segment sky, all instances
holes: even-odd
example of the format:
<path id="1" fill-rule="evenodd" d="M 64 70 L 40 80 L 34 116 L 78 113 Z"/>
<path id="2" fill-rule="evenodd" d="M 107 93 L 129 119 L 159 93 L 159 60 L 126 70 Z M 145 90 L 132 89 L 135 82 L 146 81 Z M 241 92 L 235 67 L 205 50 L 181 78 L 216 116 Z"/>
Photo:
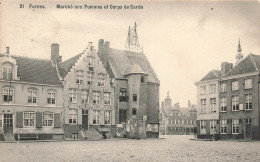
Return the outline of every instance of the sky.
<path id="1" fill-rule="evenodd" d="M 87 2 L 69 1 L 63 2 L 57 1 L 48 2 L 39 0 L 23 3 L 25 7 L 19 9 L 21 2 L 15 1 L 10 2 L 2 1 L 0 12 L 0 52 L 4 54 L 6 45 L 10 47 L 10 53 L 14 55 L 18 55 L 36 58 L 50 59 L 50 48 L 52 43 L 56 43 L 60 44 L 60 55 L 66 60 L 82 52 L 87 47 L 88 42 L 92 42 L 96 48 L 100 38 L 110 42 L 110 47 L 124 50 L 127 37 L 128 27 L 137 23 L 137 29 L 140 45 L 143 46 L 144 52 L 152 66 L 160 81 L 160 102 L 164 99 L 169 91 L 173 103 L 179 102 L 181 106 L 187 106 L 188 100 L 193 104 L 197 104 L 196 96 L 197 92 L 195 84 L 212 69 L 220 70 L 220 66 L 221 62 L 230 62 L 235 63 L 235 57 L 237 53 L 238 40 L 240 39 L 244 57 L 251 53 L 260 55 L 260 2 L 107 2 L 103 1 L 95 2 Z M 144 9 L 57 9 L 56 4 L 71 5 L 99 5 L 103 6 L 108 5 L 121 6 L 128 5 L 143 6 Z M 29 4 L 38 5 L 44 5 L 46 9 L 35 9 L 29 8 Z"/>

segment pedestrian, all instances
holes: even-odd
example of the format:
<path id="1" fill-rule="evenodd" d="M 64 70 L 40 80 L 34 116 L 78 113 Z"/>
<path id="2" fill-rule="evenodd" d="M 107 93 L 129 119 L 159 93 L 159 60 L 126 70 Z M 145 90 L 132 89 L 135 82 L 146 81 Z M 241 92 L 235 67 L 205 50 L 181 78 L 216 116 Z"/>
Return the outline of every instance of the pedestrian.
<path id="1" fill-rule="evenodd" d="M 194 138 L 197 138 L 197 129 L 198 128 L 194 127 Z"/>

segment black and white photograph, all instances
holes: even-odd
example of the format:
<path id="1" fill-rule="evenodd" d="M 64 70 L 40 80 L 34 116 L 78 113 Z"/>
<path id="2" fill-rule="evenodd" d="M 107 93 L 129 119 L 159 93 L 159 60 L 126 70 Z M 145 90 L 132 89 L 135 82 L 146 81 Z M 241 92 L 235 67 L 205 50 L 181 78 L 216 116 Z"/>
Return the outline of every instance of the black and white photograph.
<path id="1" fill-rule="evenodd" d="M 64 162 L 77 161 L 135 161 L 177 161 L 197 161 L 201 162 L 224 161 L 260 161 L 260 16 L 260 1 L 254 0 L 187 1 L 175 0 L 164 1 L 148 0 L 133 1 L 77 0 L 0 0 L 0 162 L 33 161 L 60 161 Z"/>

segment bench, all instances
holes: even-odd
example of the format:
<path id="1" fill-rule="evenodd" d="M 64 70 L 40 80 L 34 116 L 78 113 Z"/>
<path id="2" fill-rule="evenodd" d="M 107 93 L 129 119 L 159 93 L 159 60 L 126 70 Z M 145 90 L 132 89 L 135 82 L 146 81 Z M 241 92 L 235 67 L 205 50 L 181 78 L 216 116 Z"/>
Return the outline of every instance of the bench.
<path id="1" fill-rule="evenodd" d="M 18 134 L 18 142 L 20 140 L 24 140 L 22 139 L 27 140 L 25 139 L 33 140 L 37 140 L 38 138 L 38 134 Z"/>

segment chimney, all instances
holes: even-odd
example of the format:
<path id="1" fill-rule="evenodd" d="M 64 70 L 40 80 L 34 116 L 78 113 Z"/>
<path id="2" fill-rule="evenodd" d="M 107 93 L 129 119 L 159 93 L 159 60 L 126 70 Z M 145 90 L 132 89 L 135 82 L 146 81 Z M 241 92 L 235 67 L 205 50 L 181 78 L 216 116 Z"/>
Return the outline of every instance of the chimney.
<path id="1" fill-rule="evenodd" d="M 62 60 L 61 59 L 59 55 L 59 44 L 55 43 L 51 45 L 51 60 L 53 64 L 60 63 L 58 62 Z"/>
<path id="2" fill-rule="evenodd" d="M 104 44 L 104 45 L 107 51 L 108 47 L 109 49 L 110 44 L 109 40 L 108 42 L 107 40 Z"/>
<path id="3" fill-rule="evenodd" d="M 107 66 L 107 62 L 109 57 L 108 49 L 110 45 L 110 43 L 111 42 L 107 41 L 105 43 L 103 39 L 100 39 L 98 43 L 98 55 L 105 67 Z"/>
<path id="4" fill-rule="evenodd" d="M 104 40 L 102 39 L 100 39 L 98 43 L 98 50 L 101 50 L 103 48 L 104 44 Z"/>
<path id="5" fill-rule="evenodd" d="M 6 56 L 10 57 L 9 56 L 9 47 L 6 47 Z"/>
<path id="6" fill-rule="evenodd" d="M 232 66 L 233 68 L 233 64 L 231 63 L 226 62 L 222 62 L 221 65 L 221 77 L 225 75 L 231 68 Z"/>
<path id="7" fill-rule="evenodd" d="M 190 109 L 191 105 L 190 100 L 188 100 L 188 106 Z"/>
<path id="8" fill-rule="evenodd" d="M 88 46 L 90 51 L 94 50 L 93 49 L 92 42 L 88 42 Z"/>

